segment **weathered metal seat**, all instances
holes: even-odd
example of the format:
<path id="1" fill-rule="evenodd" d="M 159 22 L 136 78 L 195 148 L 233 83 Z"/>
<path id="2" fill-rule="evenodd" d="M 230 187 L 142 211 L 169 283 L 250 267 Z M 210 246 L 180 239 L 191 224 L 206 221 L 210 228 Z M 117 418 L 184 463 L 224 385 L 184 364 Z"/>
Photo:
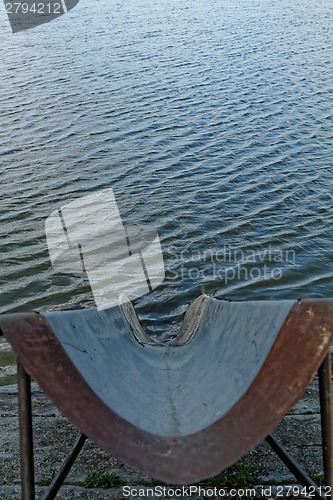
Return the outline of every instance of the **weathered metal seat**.
<path id="1" fill-rule="evenodd" d="M 82 433 L 120 460 L 162 481 L 181 484 L 192 483 L 215 474 L 233 463 L 269 434 L 301 396 L 329 350 L 333 332 L 333 299 L 292 301 L 226 302 L 201 295 L 189 308 L 177 338 L 164 345 L 155 342 L 144 332 L 130 302 L 101 312 L 96 309 L 66 312 L 15 314 L 0 317 L 0 328 L 16 352 L 26 372 L 32 376 L 61 411 Z"/>

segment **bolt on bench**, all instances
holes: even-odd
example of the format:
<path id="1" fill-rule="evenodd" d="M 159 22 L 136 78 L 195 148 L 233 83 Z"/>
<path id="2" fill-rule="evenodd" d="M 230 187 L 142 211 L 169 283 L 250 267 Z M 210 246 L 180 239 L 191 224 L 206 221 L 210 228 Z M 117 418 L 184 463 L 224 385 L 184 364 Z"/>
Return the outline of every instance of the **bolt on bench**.
<path id="1" fill-rule="evenodd" d="M 159 480 L 175 484 L 190 484 L 212 476 L 231 465 L 265 438 L 302 485 L 314 487 L 315 498 L 325 498 L 312 480 L 270 433 L 299 399 L 315 374 L 319 370 L 325 481 L 328 486 L 333 486 L 333 422 L 330 349 L 333 333 L 333 299 L 314 299 L 273 301 L 225 302 L 203 295 L 196 299 L 189 308 L 176 338 L 163 345 L 153 341 L 142 328 L 130 302 L 102 311 L 95 309 L 62 312 L 13 314 L 0 316 L 0 329 L 18 356 L 20 447 L 22 498 L 29 500 L 34 498 L 34 477 L 30 377 L 35 379 L 51 400 L 82 434 L 48 489 L 44 499 L 54 498 L 84 443 L 86 436 L 119 460 Z"/>

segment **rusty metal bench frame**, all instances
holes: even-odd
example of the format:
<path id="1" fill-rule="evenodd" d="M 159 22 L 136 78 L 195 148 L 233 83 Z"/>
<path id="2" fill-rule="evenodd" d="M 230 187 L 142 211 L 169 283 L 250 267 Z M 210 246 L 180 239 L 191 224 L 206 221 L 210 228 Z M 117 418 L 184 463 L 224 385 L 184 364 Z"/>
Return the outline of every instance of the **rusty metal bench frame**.
<path id="1" fill-rule="evenodd" d="M 23 313 L 0 317 L 1 330 L 16 352 L 18 359 L 18 383 L 21 479 L 23 499 L 28 500 L 35 498 L 31 394 L 31 376 L 35 379 L 50 399 L 82 434 L 55 477 L 43 498 L 54 498 L 82 447 L 87 436 L 119 460 L 163 482 L 171 484 L 191 484 L 215 474 L 234 463 L 264 438 L 302 485 L 312 487 L 316 498 L 326 498 L 312 480 L 270 433 L 298 400 L 316 372 L 319 376 L 323 459 L 326 485 L 333 488 L 333 406 L 330 349 L 333 333 L 333 299 L 308 299 L 297 301 L 272 301 L 231 303 L 201 296 L 188 309 L 178 336 L 164 347 L 151 339 L 142 328 L 132 305 L 101 312 L 90 310 L 59 313 Z M 154 403 L 154 423 L 148 413 L 141 417 L 142 403 L 148 400 Z M 124 379 L 119 375 L 125 369 L 128 376 L 120 394 L 127 393 L 127 398 L 119 397 L 119 387 L 105 382 L 117 380 L 121 387 Z M 194 420 L 182 402 L 188 395 L 191 412 L 201 411 L 199 420 Z M 193 375 L 201 372 L 202 363 L 205 367 L 203 379 L 193 379 Z M 104 386 L 95 369 L 91 370 L 91 362 L 98 364 L 98 374 L 104 377 Z M 165 403 L 156 407 L 156 392 Z M 130 414 L 123 405 L 129 401 Z M 137 384 L 137 377 L 143 373 L 144 377 Z M 241 376 L 237 370 L 244 363 Z M 172 372 L 172 384 L 168 381 Z"/>
<path id="2" fill-rule="evenodd" d="M 33 439 L 33 421 L 31 399 L 31 379 L 18 358 L 17 363 L 19 422 L 20 450 L 21 484 L 22 500 L 35 500 L 34 466 Z M 318 371 L 320 394 L 321 426 L 322 432 L 322 446 L 325 484 L 333 489 L 333 405 L 332 382 L 331 353 L 328 353 Z M 314 491 L 314 498 L 319 499 L 328 498 L 323 495 L 314 481 L 273 436 L 269 435 L 265 439 L 272 449 L 292 473 L 302 486 L 313 487 Z M 54 499 L 71 469 L 87 438 L 82 433 L 71 451 L 65 459 L 43 497 L 43 500 L 49 500 Z"/>

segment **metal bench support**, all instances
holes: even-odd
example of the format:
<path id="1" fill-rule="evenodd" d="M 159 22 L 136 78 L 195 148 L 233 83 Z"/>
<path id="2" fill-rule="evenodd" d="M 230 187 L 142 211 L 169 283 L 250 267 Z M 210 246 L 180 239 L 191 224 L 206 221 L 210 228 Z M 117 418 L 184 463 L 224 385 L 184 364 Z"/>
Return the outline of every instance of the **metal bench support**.
<path id="1" fill-rule="evenodd" d="M 18 391 L 19 432 L 20 452 L 21 486 L 22 499 L 27 500 L 34 500 L 35 496 L 34 489 L 34 468 L 33 445 L 32 417 L 31 400 L 31 379 L 24 369 L 24 368 L 19 359 L 18 358 L 17 363 Z"/>
<path id="2" fill-rule="evenodd" d="M 319 377 L 320 397 L 321 418 L 322 440 L 325 484 L 331 488 L 331 493 L 333 496 L 333 404 L 331 355 L 329 351 L 320 367 L 318 373 Z"/>
<path id="3" fill-rule="evenodd" d="M 17 361 L 18 383 L 19 417 L 20 445 L 21 487 L 23 500 L 35 500 L 35 495 L 33 444 L 31 397 L 31 379 L 24 369 L 20 361 Z M 323 460 L 325 485 L 333 487 L 333 403 L 331 357 L 330 353 L 328 353 L 318 372 L 319 380 L 322 437 Z M 314 498 L 321 499 L 330 497 L 324 497 L 313 481 L 299 465 L 279 443 L 270 435 L 265 439 L 273 450 L 302 485 L 316 487 Z M 63 483 L 83 446 L 87 436 L 81 435 L 77 441 L 74 447 L 64 461 L 59 471 L 44 495 L 42 500 L 50 500 L 55 498 L 58 491 Z"/>
<path id="4" fill-rule="evenodd" d="M 33 447 L 32 411 L 31 398 L 31 379 L 18 358 L 17 363 L 18 391 L 19 421 L 20 445 L 21 492 L 22 500 L 35 500 L 34 460 Z M 70 471 L 86 440 L 86 436 L 81 434 L 73 448 L 63 462 L 58 472 L 51 483 L 43 497 L 43 500 L 53 500 L 56 496 L 65 479 Z"/>

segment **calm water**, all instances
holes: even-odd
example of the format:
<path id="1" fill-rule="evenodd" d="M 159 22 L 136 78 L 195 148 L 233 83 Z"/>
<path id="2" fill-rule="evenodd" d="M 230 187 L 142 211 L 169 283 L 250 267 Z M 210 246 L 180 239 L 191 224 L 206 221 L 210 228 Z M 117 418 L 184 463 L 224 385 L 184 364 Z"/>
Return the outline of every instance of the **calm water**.
<path id="1" fill-rule="evenodd" d="M 88 283 L 75 276 L 57 274 L 50 266 L 44 230 L 45 218 L 64 203 L 103 188 L 112 187 L 125 224 L 142 223 L 158 230 L 162 244 L 167 276 L 161 287 L 135 302 L 145 326 L 156 335 L 173 335 L 189 303 L 204 290 L 215 296 L 237 299 L 272 299 L 333 296 L 333 241 L 332 88 L 333 4 L 328 0 L 279 1 L 273 4 L 265 0 L 209 1 L 172 0 L 148 1 L 82 0 L 72 12 L 47 25 L 12 35 L 2 4 L 0 12 L 1 80 L 0 166 L 1 178 L 0 221 L 1 286 L 0 312 L 63 309 L 94 306 Z M 0 375 L 2 383 L 12 381 L 13 357 L 7 344 L 0 343 Z"/>

